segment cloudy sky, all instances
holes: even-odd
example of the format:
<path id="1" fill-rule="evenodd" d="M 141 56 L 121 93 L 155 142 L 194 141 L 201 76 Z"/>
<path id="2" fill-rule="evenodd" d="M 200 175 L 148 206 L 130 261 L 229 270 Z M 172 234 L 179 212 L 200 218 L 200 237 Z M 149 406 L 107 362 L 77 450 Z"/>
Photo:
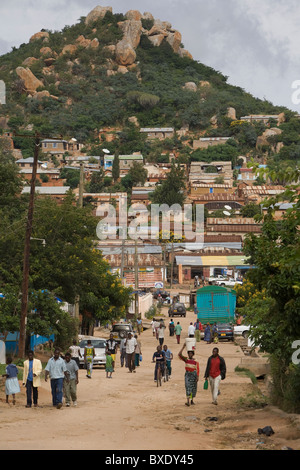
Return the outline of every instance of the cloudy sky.
<path id="1" fill-rule="evenodd" d="M 131 9 L 136 9 L 143 13 L 147 11 L 152 13 L 155 18 L 170 22 L 182 35 L 182 41 L 186 49 L 190 51 L 195 60 L 210 66 L 228 76 L 228 82 L 241 87 L 256 97 L 269 100 L 274 104 L 286 106 L 290 109 L 300 112 L 300 105 L 292 97 L 296 90 L 291 87 L 296 80 L 300 90 L 300 0 L 139 0 L 109 0 L 105 3 L 101 3 L 97 0 L 12 0 L 0 0 L 0 55 L 10 51 L 13 46 L 17 47 L 21 44 L 27 42 L 32 35 L 42 29 L 61 30 L 64 26 L 76 23 L 81 16 L 85 16 L 97 5 L 112 6 L 114 13 L 125 13 Z"/>

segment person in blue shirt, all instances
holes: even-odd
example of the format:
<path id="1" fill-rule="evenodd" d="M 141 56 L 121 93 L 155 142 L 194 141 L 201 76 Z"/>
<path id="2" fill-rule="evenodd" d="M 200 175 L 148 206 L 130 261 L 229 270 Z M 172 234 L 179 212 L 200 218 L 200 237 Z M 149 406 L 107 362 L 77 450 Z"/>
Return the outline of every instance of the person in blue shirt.
<path id="1" fill-rule="evenodd" d="M 169 378 L 171 375 L 172 370 L 171 363 L 172 359 L 173 361 L 173 354 L 170 349 L 169 350 L 167 345 L 164 345 L 163 349 L 165 353 L 166 362 L 166 366 L 168 371 Z"/>
<path id="2" fill-rule="evenodd" d="M 59 410 L 62 406 L 63 396 L 63 382 L 65 377 L 68 382 L 69 378 L 68 373 L 65 361 L 60 356 L 60 350 L 55 348 L 54 357 L 50 358 L 45 369 L 45 382 L 47 382 L 48 376 L 50 376 L 51 382 L 51 386 L 52 400 L 53 406 L 56 406 Z"/>

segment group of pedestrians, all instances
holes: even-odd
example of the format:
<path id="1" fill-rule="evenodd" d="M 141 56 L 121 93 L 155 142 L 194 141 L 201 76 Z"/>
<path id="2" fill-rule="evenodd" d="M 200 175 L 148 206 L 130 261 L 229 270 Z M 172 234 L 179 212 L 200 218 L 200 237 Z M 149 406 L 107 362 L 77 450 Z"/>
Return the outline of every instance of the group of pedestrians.
<path id="1" fill-rule="evenodd" d="M 70 406 L 72 400 L 74 406 L 77 406 L 77 400 L 78 368 L 77 362 L 71 359 L 71 355 L 68 351 L 62 359 L 59 349 L 55 349 L 53 357 L 50 358 L 45 368 L 45 382 L 50 378 L 52 401 L 53 406 L 61 409 L 63 402 L 63 396 L 65 399 L 66 406 Z M 26 408 L 38 407 L 38 391 L 41 384 L 41 375 L 43 370 L 41 361 L 34 357 L 34 351 L 28 351 L 28 359 L 24 361 L 22 384 L 26 389 Z M 4 375 L 6 379 L 5 385 L 6 403 L 9 403 L 9 396 L 12 395 L 12 403 L 15 404 L 15 395 L 20 392 L 20 388 L 18 378 L 18 368 L 12 362 L 12 358 L 8 357 L 6 361 L 6 372 Z"/>
<path id="2" fill-rule="evenodd" d="M 207 361 L 204 377 L 205 383 L 209 383 L 212 396 L 212 403 L 218 405 L 218 396 L 220 392 L 219 388 L 221 380 L 224 380 L 226 376 L 226 366 L 224 358 L 219 355 L 219 350 L 216 346 Z M 164 346 L 165 334 L 165 325 L 163 319 L 159 320 L 153 319 L 152 326 L 153 336 L 155 336 L 159 343 L 156 350 L 153 355 L 152 360 L 155 364 L 154 379 L 156 382 L 158 369 L 159 367 L 163 376 L 166 367 L 168 367 L 169 376 L 171 376 L 171 362 L 173 358 L 173 354 L 166 344 Z M 185 363 L 185 387 L 187 400 L 185 404 L 189 406 L 194 404 L 194 399 L 197 393 L 200 370 L 199 363 L 194 357 L 195 351 L 187 351 L 187 356 L 183 356 L 183 351 L 186 346 L 184 343 L 178 355 L 179 359 Z M 187 335 L 190 338 L 194 338 L 199 342 L 201 339 L 201 332 L 204 328 L 198 318 L 195 323 L 191 322 L 189 323 Z M 180 344 L 182 329 L 179 320 L 176 325 L 172 318 L 169 320 L 169 337 L 176 336 L 177 344 Z M 204 332 L 204 339 L 209 345 L 215 336 L 214 327 L 207 325 Z"/>

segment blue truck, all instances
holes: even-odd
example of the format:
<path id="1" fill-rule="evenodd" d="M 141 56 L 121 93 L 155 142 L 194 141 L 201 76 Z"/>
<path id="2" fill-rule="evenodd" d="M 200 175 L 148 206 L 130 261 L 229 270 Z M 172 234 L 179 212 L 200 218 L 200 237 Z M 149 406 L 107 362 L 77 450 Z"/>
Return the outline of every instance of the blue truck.
<path id="1" fill-rule="evenodd" d="M 211 323 L 209 324 L 218 323 L 235 323 L 236 293 L 233 289 L 219 286 L 212 285 L 197 289 L 196 295 L 197 313 L 197 317 L 202 324 Z"/>

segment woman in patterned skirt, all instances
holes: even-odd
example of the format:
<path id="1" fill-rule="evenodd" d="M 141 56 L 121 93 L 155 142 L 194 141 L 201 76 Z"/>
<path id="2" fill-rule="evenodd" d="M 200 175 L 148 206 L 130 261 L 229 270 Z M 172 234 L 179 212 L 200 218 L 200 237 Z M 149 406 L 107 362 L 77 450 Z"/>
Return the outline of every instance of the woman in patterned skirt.
<path id="1" fill-rule="evenodd" d="M 193 359 L 194 355 L 194 351 L 188 351 L 188 357 L 182 356 L 183 349 L 185 348 L 185 344 L 184 344 L 178 355 L 181 360 L 185 363 L 185 383 L 187 402 L 184 404 L 187 406 L 194 405 L 193 398 L 196 396 L 199 377 L 199 363 Z"/>

